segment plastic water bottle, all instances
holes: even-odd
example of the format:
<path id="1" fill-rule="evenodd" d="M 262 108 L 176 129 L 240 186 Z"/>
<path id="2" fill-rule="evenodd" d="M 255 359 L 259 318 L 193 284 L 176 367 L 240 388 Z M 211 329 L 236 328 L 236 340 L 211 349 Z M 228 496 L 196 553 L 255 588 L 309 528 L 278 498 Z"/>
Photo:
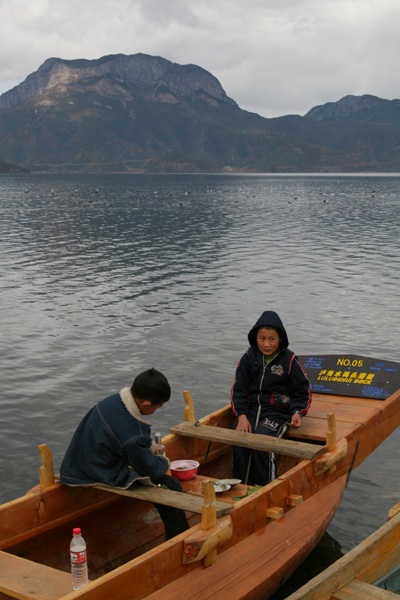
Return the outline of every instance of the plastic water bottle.
<path id="1" fill-rule="evenodd" d="M 155 437 L 156 452 L 154 453 L 161 455 L 166 456 L 166 448 L 164 444 L 162 442 L 162 437 L 160 432 L 156 432 Z"/>
<path id="2" fill-rule="evenodd" d="M 76 590 L 89 583 L 88 577 L 87 558 L 87 552 L 86 543 L 81 534 L 81 528 L 73 528 L 73 537 L 70 544 L 71 570 L 72 578 L 72 589 Z"/>

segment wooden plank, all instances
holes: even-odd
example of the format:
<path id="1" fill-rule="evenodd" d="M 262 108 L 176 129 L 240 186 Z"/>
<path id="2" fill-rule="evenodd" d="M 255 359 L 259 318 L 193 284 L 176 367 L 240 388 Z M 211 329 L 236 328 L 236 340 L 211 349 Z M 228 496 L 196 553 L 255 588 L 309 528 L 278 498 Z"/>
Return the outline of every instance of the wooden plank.
<path id="1" fill-rule="evenodd" d="M 323 418 L 308 416 L 303 419 L 302 425 L 297 429 L 291 428 L 286 432 L 286 437 L 292 440 L 311 440 L 321 442 L 325 442 L 326 440 L 327 426 L 326 413 Z M 343 421 L 337 420 L 336 427 L 337 439 L 341 439 L 348 436 L 361 425 L 359 422 L 348 421 Z"/>
<path id="2" fill-rule="evenodd" d="M 62 571 L 24 559 L 6 552 L 0 551 L 0 592 L 10 595 L 21 600 L 57 600 L 68 594 L 72 591 L 72 586 L 71 575 Z"/>
<path id="3" fill-rule="evenodd" d="M 377 400 L 368 398 L 364 398 L 349 396 L 341 396 L 318 394 L 313 394 L 313 405 L 315 401 L 316 402 L 321 404 L 327 402 L 339 405 L 347 404 L 347 405 L 351 404 L 352 406 L 362 408 L 362 407 L 369 408 L 377 408 L 379 411 L 379 407 L 382 403 L 382 400 Z"/>
<path id="4" fill-rule="evenodd" d="M 199 424 L 187 423 L 182 424 L 172 427 L 170 431 L 176 435 L 202 439 L 237 446 L 241 446 L 257 450 L 272 452 L 289 456 L 293 456 L 304 459 L 312 459 L 326 451 L 325 446 L 321 447 L 316 445 L 263 435 L 238 431 Z"/>
<path id="5" fill-rule="evenodd" d="M 337 421 L 360 422 L 365 422 L 380 410 L 382 406 L 382 401 L 361 400 L 357 403 L 355 398 L 346 398 L 342 397 L 336 400 L 329 399 L 317 400 L 313 397 L 312 403 L 305 420 L 309 417 L 317 417 L 326 419 L 326 415 L 330 413 L 334 413 Z"/>
<path id="6" fill-rule="evenodd" d="M 398 600 L 399 596 L 389 591 L 385 590 L 355 579 L 350 582 L 331 596 L 332 600 Z"/>
<path id="7" fill-rule="evenodd" d="M 163 488 L 146 486 L 133 486 L 128 489 L 122 489 L 105 486 L 98 484 L 96 488 L 102 489 L 108 492 L 129 497 L 148 501 L 153 503 L 171 506 L 187 511 L 195 513 L 202 514 L 204 505 L 203 498 L 183 492 L 175 491 Z M 216 516 L 221 516 L 232 511 L 233 506 L 227 503 L 219 501 L 215 501 L 216 511 Z"/>
<path id="8" fill-rule="evenodd" d="M 297 429 L 290 428 L 285 436 L 291 439 L 296 439 L 325 441 L 327 428 L 326 423 L 328 413 L 334 413 L 336 421 L 337 440 L 347 436 L 362 423 L 368 422 L 373 416 L 378 414 L 382 408 L 382 401 L 376 401 L 368 399 L 352 398 L 349 397 L 321 396 L 313 394 L 313 400 L 307 416 L 303 420 L 301 427 Z"/>
<path id="9" fill-rule="evenodd" d="M 375 532 L 329 567 L 287 598 L 287 600 L 329 600 L 332 594 L 346 585 L 356 577 L 367 583 L 371 583 L 382 576 L 397 564 L 400 548 L 400 512 Z"/>

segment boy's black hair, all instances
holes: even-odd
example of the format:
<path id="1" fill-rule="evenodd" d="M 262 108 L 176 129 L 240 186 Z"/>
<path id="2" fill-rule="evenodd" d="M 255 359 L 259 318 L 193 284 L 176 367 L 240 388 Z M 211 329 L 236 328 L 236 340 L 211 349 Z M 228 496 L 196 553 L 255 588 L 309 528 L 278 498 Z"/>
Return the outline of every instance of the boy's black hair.
<path id="1" fill-rule="evenodd" d="M 136 376 L 131 387 L 131 392 L 133 397 L 143 400 L 147 400 L 151 402 L 151 404 L 159 404 L 168 401 L 171 395 L 171 388 L 166 377 L 162 373 L 152 367 Z"/>

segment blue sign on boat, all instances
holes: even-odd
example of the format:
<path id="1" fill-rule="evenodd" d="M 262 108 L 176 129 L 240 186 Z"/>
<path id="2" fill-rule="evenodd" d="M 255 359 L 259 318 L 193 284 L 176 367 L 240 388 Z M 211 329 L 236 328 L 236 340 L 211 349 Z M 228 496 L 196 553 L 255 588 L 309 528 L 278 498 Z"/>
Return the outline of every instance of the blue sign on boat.
<path id="1" fill-rule="evenodd" d="M 400 363 L 354 355 L 313 355 L 308 356 L 297 356 L 311 384 L 311 390 L 315 393 L 352 396 L 384 400 L 400 388 Z"/>

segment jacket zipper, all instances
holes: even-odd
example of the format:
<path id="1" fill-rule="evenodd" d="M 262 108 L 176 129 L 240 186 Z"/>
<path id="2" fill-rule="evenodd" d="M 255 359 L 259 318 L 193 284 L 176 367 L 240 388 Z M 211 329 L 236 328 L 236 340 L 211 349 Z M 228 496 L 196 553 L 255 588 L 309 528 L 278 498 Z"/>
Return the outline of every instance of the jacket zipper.
<path id="1" fill-rule="evenodd" d="M 262 385 L 264 378 L 266 369 L 268 365 L 266 365 L 264 361 L 263 368 L 262 377 L 261 377 L 259 390 L 258 401 L 258 408 L 255 425 L 255 430 L 256 430 L 258 425 L 261 409 L 261 401 Z"/>

